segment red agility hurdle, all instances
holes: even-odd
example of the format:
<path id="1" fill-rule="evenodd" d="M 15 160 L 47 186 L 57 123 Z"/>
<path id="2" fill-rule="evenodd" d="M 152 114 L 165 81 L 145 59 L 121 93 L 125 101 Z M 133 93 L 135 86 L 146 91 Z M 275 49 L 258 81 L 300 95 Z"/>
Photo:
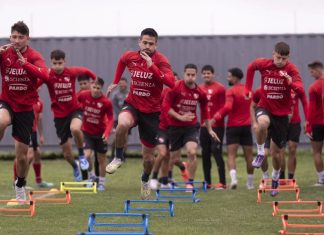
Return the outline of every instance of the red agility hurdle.
<path id="1" fill-rule="evenodd" d="M 320 214 L 322 213 L 322 209 L 323 203 L 322 201 L 274 201 L 273 203 L 272 201 L 273 211 L 272 215 L 275 216 L 280 214 L 278 213 L 309 213 Z M 295 209 L 283 209 L 278 207 L 281 205 L 315 205 L 316 207 L 317 208 L 313 208 L 301 209 L 303 208 Z"/>
<path id="2" fill-rule="evenodd" d="M 283 230 L 280 230 L 279 233 L 282 234 L 299 235 L 303 234 L 314 235 L 323 235 L 324 233 L 324 221 L 320 224 L 292 224 L 288 222 L 288 219 L 291 218 L 323 218 L 324 220 L 324 214 L 284 214 L 286 215 L 281 215 L 283 226 Z M 323 229 L 323 231 L 321 232 L 312 232 L 308 231 L 304 232 L 296 232 L 288 231 L 288 229 Z"/>
<path id="3" fill-rule="evenodd" d="M 15 205 L 11 207 L 12 206 L 8 206 L 0 208 L 0 216 L 28 216 L 32 217 L 35 216 L 36 212 L 35 211 L 35 202 L 33 201 L 27 201 L 7 200 L 0 200 L 0 203 L 14 203 Z"/>
<path id="4" fill-rule="evenodd" d="M 262 189 L 258 189 L 257 192 L 257 203 L 261 203 L 262 201 L 262 193 L 271 192 L 271 191 L 286 192 L 295 192 L 296 197 L 296 201 L 300 201 L 299 195 L 300 193 L 300 189 L 298 188 L 281 188 L 273 189 L 266 188 Z"/>
<path id="5" fill-rule="evenodd" d="M 294 188 L 294 189 L 298 188 L 297 181 L 294 179 L 279 179 L 279 189 L 288 188 Z M 271 189 L 271 187 L 272 179 L 262 179 L 260 182 L 259 189 Z"/>
<path id="6" fill-rule="evenodd" d="M 32 200 L 36 202 L 45 202 L 49 203 L 66 204 L 70 204 L 71 202 L 71 195 L 69 191 L 60 191 L 56 190 L 58 191 L 31 191 L 28 193 L 30 200 Z M 58 195 L 64 195 L 64 197 L 56 197 L 54 198 L 50 196 L 56 196 Z"/>

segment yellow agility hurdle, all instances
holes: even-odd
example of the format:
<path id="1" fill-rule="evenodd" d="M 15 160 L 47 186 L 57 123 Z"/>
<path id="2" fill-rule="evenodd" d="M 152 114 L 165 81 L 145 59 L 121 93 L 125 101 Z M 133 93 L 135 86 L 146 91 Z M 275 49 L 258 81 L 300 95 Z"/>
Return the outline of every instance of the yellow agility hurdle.
<path id="1" fill-rule="evenodd" d="M 61 182 L 60 185 L 60 191 L 69 191 L 75 193 L 97 193 L 97 183 L 95 182 Z"/>

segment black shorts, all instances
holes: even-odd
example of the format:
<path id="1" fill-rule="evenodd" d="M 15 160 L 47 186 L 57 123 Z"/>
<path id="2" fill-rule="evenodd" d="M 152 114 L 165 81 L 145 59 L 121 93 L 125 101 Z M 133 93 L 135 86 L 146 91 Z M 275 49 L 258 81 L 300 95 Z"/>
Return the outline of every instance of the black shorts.
<path id="1" fill-rule="evenodd" d="M 9 113 L 11 118 L 12 132 L 12 136 L 18 141 L 27 145 L 29 145 L 30 141 L 30 137 L 34 120 L 34 111 L 15 112 L 12 110 L 10 106 L 6 102 L 2 101 L 0 101 L 0 109 L 2 108 L 7 109 Z"/>
<path id="2" fill-rule="evenodd" d="M 291 141 L 299 143 L 300 136 L 301 132 L 301 124 L 299 123 L 289 123 L 288 130 L 287 141 Z"/>
<path id="3" fill-rule="evenodd" d="M 156 138 L 157 145 L 164 145 L 169 146 L 168 130 L 167 132 L 167 130 L 163 130 L 159 128 Z"/>
<path id="4" fill-rule="evenodd" d="M 312 125 L 312 141 L 323 141 L 324 139 L 324 125 Z"/>
<path id="5" fill-rule="evenodd" d="M 38 150 L 37 149 L 39 145 L 37 139 L 37 132 L 35 131 L 34 130 L 31 134 L 31 140 L 29 146 L 30 148 L 31 146 L 34 150 Z"/>
<path id="6" fill-rule="evenodd" d="M 124 102 L 121 113 L 122 112 L 130 112 L 132 115 L 135 121 L 135 126 L 138 125 L 138 127 L 140 139 L 142 143 L 143 144 L 148 147 L 154 147 L 156 144 L 156 138 L 158 130 L 159 124 L 159 120 L 160 112 L 149 113 L 145 113 L 141 112 L 130 104 L 126 102 Z"/>
<path id="7" fill-rule="evenodd" d="M 70 127 L 72 119 L 77 118 L 81 120 L 82 120 L 83 112 L 82 110 L 77 110 L 71 114 L 67 117 L 61 118 L 54 118 L 55 127 L 56 129 L 56 133 L 60 140 L 60 145 L 62 145 L 70 138 L 72 138 Z"/>
<path id="8" fill-rule="evenodd" d="M 188 142 L 194 142 L 199 143 L 199 132 L 200 126 L 197 122 L 197 124 L 189 126 L 185 126 L 181 127 L 177 126 L 169 126 L 168 130 L 168 134 L 170 143 L 170 151 L 176 151 L 180 149 Z"/>
<path id="9" fill-rule="evenodd" d="M 256 120 L 259 116 L 263 115 L 267 115 L 268 116 L 270 120 L 270 124 L 269 131 L 271 140 L 280 148 L 286 147 L 285 146 L 287 141 L 288 127 L 289 124 L 288 115 L 282 116 L 273 115 L 265 109 L 263 108 L 257 107 L 256 112 Z"/>
<path id="10" fill-rule="evenodd" d="M 104 154 L 106 153 L 108 149 L 108 145 L 106 141 L 103 140 L 102 136 L 97 136 L 91 135 L 85 132 L 83 132 L 84 134 L 84 140 L 85 146 L 84 144 L 84 149 L 90 149 L 98 153 Z"/>
<path id="11" fill-rule="evenodd" d="M 226 145 L 237 144 L 239 144 L 243 146 L 252 146 L 253 144 L 253 140 L 252 136 L 251 125 L 247 125 L 249 126 L 228 127 L 226 129 Z"/>

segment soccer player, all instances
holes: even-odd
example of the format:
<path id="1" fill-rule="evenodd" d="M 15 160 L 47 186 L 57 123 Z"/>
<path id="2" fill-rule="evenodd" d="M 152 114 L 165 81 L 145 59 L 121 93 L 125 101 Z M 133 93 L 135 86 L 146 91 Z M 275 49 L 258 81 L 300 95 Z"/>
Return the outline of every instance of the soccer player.
<path id="1" fill-rule="evenodd" d="M 111 99 L 113 107 L 114 115 L 114 126 L 113 133 L 114 131 L 115 133 L 118 122 L 118 116 L 123 106 L 125 100 L 129 92 L 127 79 L 123 77 L 122 77 L 119 82 L 118 87 L 120 89 L 115 90 L 112 95 Z M 116 135 L 114 135 L 113 138 L 112 145 L 111 143 L 112 148 L 111 153 L 111 160 L 113 160 L 115 156 Z M 125 159 L 127 145 L 128 141 L 128 134 L 129 136 L 131 132 L 130 130 L 127 134 L 124 149 L 124 157 Z"/>
<path id="2" fill-rule="evenodd" d="M 269 128 L 271 140 L 270 149 L 272 157 L 273 168 L 272 177 L 272 188 L 277 189 L 279 185 L 278 181 L 280 174 L 280 153 L 284 147 L 286 142 L 288 127 L 288 115 L 291 111 L 291 106 L 292 102 L 291 97 L 291 88 L 297 93 L 303 92 L 303 84 L 300 75 L 296 66 L 288 61 L 290 52 L 290 48 L 288 44 L 284 42 L 280 42 L 275 45 L 272 59 L 258 58 L 248 65 L 246 81 L 246 95 L 251 97 L 251 92 L 253 81 L 255 71 L 260 71 L 261 75 L 261 97 L 260 101 L 257 105 L 256 114 L 256 118 L 258 125 L 256 129 L 257 156 L 252 163 L 254 167 L 258 168 L 261 166 L 264 159 L 264 144 L 267 137 L 268 129 Z M 274 190 L 270 192 L 272 196 L 276 196 L 278 194 L 278 190 Z"/>
<path id="3" fill-rule="evenodd" d="M 78 76 L 77 79 L 79 86 L 79 91 L 76 93 L 77 97 L 78 97 L 81 92 L 85 90 L 90 90 L 91 88 L 92 81 L 90 77 L 84 74 L 82 74 Z M 95 163 L 94 161 L 95 173 L 98 178 L 99 176 L 99 165 L 96 152 L 95 150 L 94 153 Z M 82 180 L 87 180 L 88 178 L 88 170 L 82 170 L 81 168 Z"/>
<path id="4" fill-rule="evenodd" d="M 47 78 L 48 72 L 45 62 L 41 54 L 29 46 L 29 28 L 24 22 L 20 21 L 11 26 L 10 44 L 4 45 L 0 47 L 0 65 L 2 81 L 2 92 L 0 98 L 0 140 L 2 139 L 6 129 L 10 125 L 12 125 L 12 135 L 15 140 L 15 153 L 17 161 L 17 177 L 15 182 L 16 200 L 21 201 L 26 200 L 25 186 L 26 182 L 25 178 L 27 174 L 28 166 L 27 153 L 34 119 L 33 104 L 37 102 L 38 97 L 37 86 L 37 80 Z"/>
<path id="5" fill-rule="evenodd" d="M 189 182 L 185 185 L 189 189 L 193 188 L 193 182 L 195 177 L 197 166 L 197 152 L 198 146 L 200 125 L 199 125 L 196 112 L 198 104 L 200 105 L 201 113 L 201 119 L 205 122 L 208 132 L 214 141 L 220 141 L 217 136 L 217 134 L 213 131 L 209 117 L 208 106 L 208 101 L 205 93 L 196 83 L 198 69 L 196 65 L 192 64 L 187 64 L 184 69 L 184 79 L 177 82 L 175 86 L 166 96 L 163 103 L 163 109 L 170 117 L 168 121 L 169 126 L 168 130 L 171 156 L 173 155 L 178 156 L 177 152 L 180 152 L 182 147 L 185 147 L 188 159 L 187 163 L 189 175 Z"/>
<path id="6" fill-rule="evenodd" d="M 200 143 L 202 150 L 202 160 L 203 166 L 204 178 L 207 183 L 207 188 L 212 188 L 211 183 L 211 154 L 213 154 L 217 164 L 217 168 L 219 177 L 219 182 L 215 186 L 216 190 L 226 189 L 225 164 L 223 158 L 222 148 L 224 132 L 224 119 L 220 119 L 219 121 L 213 123 L 213 129 L 219 138 L 221 142 L 215 142 L 210 136 L 204 122 L 201 122 L 200 137 Z M 211 117 L 224 106 L 225 100 L 225 87 L 220 83 L 214 80 L 215 75 L 213 66 L 209 65 L 205 65 L 201 70 L 202 76 L 205 82 L 199 86 L 206 94 L 208 101 L 208 107 Z"/>
<path id="7" fill-rule="evenodd" d="M 96 151 L 99 163 L 99 182 L 97 186 L 98 191 L 105 191 L 105 168 L 107 164 L 107 159 L 106 154 L 108 146 L 108 136 L 103 133 L 110 133 L 113 125 L 113 114 L 112 105 L 110 101 L 102 93 L 102 89 L 104 82 L 102 78 L 98 77 L 95 82 L 91 86 L 91 91 L 83 91 L 79 94 L 78 99 L 81 104 L 84 111 L 82 126 L 82 130 L 84 135 L 85 147 L 85 155 L 89 163 L 89 178 L 92 182 L 96 180 L 96 176 L 93 170 L 92 151 Z"/>
<path id="8" fill-rule="evenodd" d="M 41 188 L 48 188 L 53 187 L 53 183 L 47 182 L 42 180 L 41 173 L 41 153 L 40 148 L 38 142 L 37 134 L 39 134 L 40 145 L 44 144 L 43 126 L 42 123 L 43 108 L 43 104 L 42 99 L 38 98 L 37 102 L 33 104 L 34 118 L 33 126 L 32 128 L 31 139 L 27 155 L 28 162 L 28 166 L 32 163 L 33 163 L 33 167 L 35 174 L 35 178 L 37 186 Z M 15 158 L 14 165 L 14 179 L 18 178 L 17 177 L 17 162 Z"/>
<path id="9" fill-rule="evenodd" d="M 75 89 L 75 82 L 77 77 L 81 74 L 85 74 L 95 80 L 97 76 L 90 70 L 83 67 L 65 67 L 65 52 L 61 50 L 53 50 L 50 56 L 52 66 L 49 75 L 49 77 L 45 82 L 48 88 L 51 100 L 51 108 L 54 115 L 54 121 L 57 135 L 60 139 L 60 143 L 65 159 L 69 162 L 73 169 L 73 174 L 76 181 L 81 181 L 81 176 L 78 165 L 73 156 L 71 138 L 73 136 L 77 146 L 79 154 L 79 162 L 81 170 L 88 170 L 89 164 L 84 156 L 83 145 L 83 135 L 81 130 L 82 120 L 82 110 L 77 100 Z"/>
<path id="10" fill-rule="evenodd" d="M 116 88 L 126 67 L 127 67 L 131 74 L 130 92 L 126 99 L 122 110 L 118 116 L 118 124 L 116 130 L 116 155 L 112 162 L 107 165 L 106 172 L 110 174 L 114 173 L 121 165 L 123 161 L 123 155 L 126 138 L 129 129 L 137 125 L 139 129 L 139 133 L 142 145 L 143 161 L 144 171 L 141 178 L 141 199 L 148 199 L 151 191 L 148 183 L 150 174 L 154 163 L 154 151 L 156 143 L 155 139 L 157 132 L 159 123 L 160 101 L 163 85 L 173 87 L 175 79 L 172 70 L 171 66 L 165 56 L 156 50 L 158 37 L 157 32 L 151 28 L 146 28 L 141 33 L 139 40 L 139 51 L 128 51 L 123 54 L 119 60 L 113 84 L 108 89 L 107 94 L 109 95 L 112 90 Z"/>
<path id="11" fill-rule="evenodd" d="M 242 69 L 236 68 L 232 68 L 228 70 L 228 75 L 227 77 L 228 83 L 231 87 L 226 90 L 226 101 L 224 106 L 214 114 L 214 120 L 217 121 L 222 120 L 227 114 L 228 116 L 226 131 L 226 141 L 228 156 L 228 166 L 231 179 L 231 189 L 236 189 L 238 181 L 237 179 L 236 162 L 236 158 L 239 145 L 242 145 L 244 156 L 246 161 L 247 179 L 246 185 L 248 189 L 254 189 L 253 180 L 254 167 L 252 167 L 253 153 L 253 148 L 252 150 L 253 143 L 251 127 L 250 108 L 251 102 L 251 98 L 246 99 L 245 94 L 245 86 L 241 82 L 243 75 Z"/>
<path id="12" fill-rule="evenodd" d="M 324 67 L 322 62 L 318 61 L 314 61 L 308 65 L 310 73 L 315 79 L 309 88 L 309 103 L 308 116 L 306 128 L 306 133 L 310 138 L 313 151 L 313 155 L 315 166 L 318 176 L 318 182 L 315 186 L 324 186 L 324 173 L 323 160 L 321 155 L 323 146 L 324 136 Z"/>
<path id="13" fill-rule="evenodd" d="M 292 114 L 289 123 L 287 139 L 288 149 L 288 158 L 287 165 L 288 175 L 288 179 L 294 179 L 294 175 L 297 163 L 296 155 L 297 153 L 297 148 L 299 141 L 301 130 L 301 120 L 299 112 L 299 100 L 301 101 L 304 113 L 305 120 L 307 120 L 307 99 L 304 91 L 298 94 L 292 90 L 291 93 L 292 105 L 293 103 L 292 110 Z M 285 153 L 283 150 L 282 154 L 281 165 L 280 179 L 285 179 L 285 170 L 286 166 Z"/>

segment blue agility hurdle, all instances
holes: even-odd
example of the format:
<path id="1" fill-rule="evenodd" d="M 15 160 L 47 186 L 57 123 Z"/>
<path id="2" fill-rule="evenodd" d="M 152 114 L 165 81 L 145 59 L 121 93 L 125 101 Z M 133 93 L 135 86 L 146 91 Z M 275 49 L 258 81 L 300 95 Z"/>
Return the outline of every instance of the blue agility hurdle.
<path id="1" fill-rule="evenodd" d="M 129 211 L 143 211 L 147 213 L 152 212 L 168 212 L 171 217 L 175 216 L 174 215 L 174 205 L 173 201 L 161 200 L 126 200 L 124 204 L 124 211 L 125 213 L 129 213 Z M 166 204 L 168 208 L 154 207 L 135 207 L 133 206 L 137 204 L 141 204 L 139 205 L 146 204 Z"/>

